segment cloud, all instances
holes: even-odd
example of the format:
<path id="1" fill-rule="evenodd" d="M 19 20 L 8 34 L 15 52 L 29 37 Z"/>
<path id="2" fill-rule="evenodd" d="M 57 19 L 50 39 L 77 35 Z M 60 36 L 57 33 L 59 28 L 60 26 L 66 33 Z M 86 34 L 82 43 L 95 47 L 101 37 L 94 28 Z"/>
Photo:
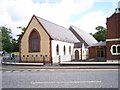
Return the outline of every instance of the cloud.
<path id="1" fill-rule="evenodd" d="M 84 30 L 85 31 L 89 33 L 95 33 L 96 32 L 95 27 L 99 26 L 103 26 L 106 27 L 106 19 L 107 15 L 103 15 L 105 14 L 103 12 L 99 10 L 100 11 L 95 11 L 88 13 L 80 18 L 79 19 L 79 20 L 72 24 L 76 26 L 76 27 L 80 27 L 79 28 Z"/>
<path id="2" fill-rule="evenodd" d="M 52 3 L 51 0 L 16 0 L 1 0 L 0 3 L 0 13 L 1 11 L 0 18 L 0 25 L 5 25 L 11 28 L 14 37 L 22 31 L 16 28 L 20 26 L 26 26 L 30 20 L 33 14 L 37 15 L 38 16 L 48 20 L 55 23 L 63 26 L 67 28 L 69 28 L 70 24 L 73 24 L 78 26 L 83 29 L 88 30 L 89 27 L 89 29 L 92 33 L 94 26 L 99 25 L 101 25 L 98 23 L 105 23 L 105 16 L 101 11 L 95 12 L 95 11 L 88 14 L 80 18 L 75 22 L 70 22 L 71 17 L 74 16 L 80 15 L 91 8 L 96 1 L 97 0 L 56 0 L 52 0 Z"/>

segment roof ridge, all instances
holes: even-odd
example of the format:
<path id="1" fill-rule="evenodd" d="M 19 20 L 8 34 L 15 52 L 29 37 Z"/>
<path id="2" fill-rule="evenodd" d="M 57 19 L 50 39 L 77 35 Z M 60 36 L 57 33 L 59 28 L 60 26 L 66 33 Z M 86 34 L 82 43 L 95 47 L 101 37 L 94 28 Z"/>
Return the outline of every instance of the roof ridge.
<path id="1" fill-rule="evenodd" d="M 90 34 L 85 31 L 84 30 L 72 25 L 70 25 L 70 26 L 75 28 L 79 30 L 88 34 Z"/>

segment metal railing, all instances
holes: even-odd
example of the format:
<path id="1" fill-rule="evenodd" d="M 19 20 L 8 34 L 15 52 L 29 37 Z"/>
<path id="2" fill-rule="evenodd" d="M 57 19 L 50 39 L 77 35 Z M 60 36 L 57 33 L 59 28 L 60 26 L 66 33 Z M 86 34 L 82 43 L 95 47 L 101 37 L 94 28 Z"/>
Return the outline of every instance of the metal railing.
<path id="1" fill-rule="evenodd" d="M 19 55 L 11 54 L 3 54 L 2 57 L 2 61 L 0 62 L 6 63 L 4 62 L 8 62 L 12 63 L 13 62 L 18 63 L 19 61 Z"/>

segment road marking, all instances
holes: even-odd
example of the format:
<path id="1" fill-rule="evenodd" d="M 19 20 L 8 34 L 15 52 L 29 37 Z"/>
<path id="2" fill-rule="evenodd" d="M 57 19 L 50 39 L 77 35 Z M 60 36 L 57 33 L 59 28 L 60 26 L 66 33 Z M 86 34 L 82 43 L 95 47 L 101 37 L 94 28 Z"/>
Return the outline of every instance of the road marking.
<path id="1" fill-rule="evenodd" d="M 31 82 L 31 84 L 57 84 L 55 83 L 59 84 L 62 83 L 67 84 L 80 83 L 101 83 L 101 81 L 71 81 L 63 82 L 65 81 L 62 81 L 58 82 Z"/>
<path id="2" fill-rule="evenodd" d="M 49 71 L 56 71 L 54 69 L 50 69 Z"/>
<path id="3" fill-rule="evenodd" d="M 12 72 L 10 71 L 4 71 L 7 72 Z"/>
<path id="4" fill-rule="evenodd" d="M 83 72 L 96 71 L 119 71 L 120 69 L 18 69 L 14 70 L 2 71 L 3 72 L 34 72 L 47 71 L 51 71 L 51 72 L 56 70 L 60 70 L 61 71 L 62 70 L 67 71 L 65 70 L 69 71 L 67 70 L 72 71 L 76 71 L 77 70 Z"/>
<path id="5" fill-rule="evenodd" d="M 40 69 L 40 71 L 45 71 L 47 69 Z"/>

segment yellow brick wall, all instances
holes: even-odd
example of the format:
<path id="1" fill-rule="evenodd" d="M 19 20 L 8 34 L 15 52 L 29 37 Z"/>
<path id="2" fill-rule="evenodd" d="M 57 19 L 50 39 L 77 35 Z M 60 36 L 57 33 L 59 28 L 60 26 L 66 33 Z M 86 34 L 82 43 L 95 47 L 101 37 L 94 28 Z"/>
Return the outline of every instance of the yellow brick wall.
<path id="1" fill-rule="evenodd" d="M 28 60 L 28 62 L 35 62 L 33 61 L 39 62 L 39 57 L 41 60 L 41 54 L 42 56 L 45 55 L 43 56 L 47 55 L 46 59 L 47 58 L 49 58 L 44 60 L 49 61 L 50 53 L 50 38 L 49 40 L 50 37 L 48 35 L 36 19 L 34 16 L 26 31 L 23 36 L 22 40 L 21 41 L 21 61 L 25 61 Z M 29 44 L 28 46 L 29 42 L 29 36 L 32 31 L 34 28 L 39 32 L 41 41 L 40 42 L 40 52 L 32 52 L 34 53 L 29 52 L 29 46 L 28 48 Z M 36 57 L 35 60 L 33 57 Z M 22 56 L 25 55 L 25 57 Z M 29 57 L 26 56 L 29 55 Z M 32 57 L 31 58 L 32 55 L 34 56 Z M 36 56 L 37 54 L 37 57 Z"/>

